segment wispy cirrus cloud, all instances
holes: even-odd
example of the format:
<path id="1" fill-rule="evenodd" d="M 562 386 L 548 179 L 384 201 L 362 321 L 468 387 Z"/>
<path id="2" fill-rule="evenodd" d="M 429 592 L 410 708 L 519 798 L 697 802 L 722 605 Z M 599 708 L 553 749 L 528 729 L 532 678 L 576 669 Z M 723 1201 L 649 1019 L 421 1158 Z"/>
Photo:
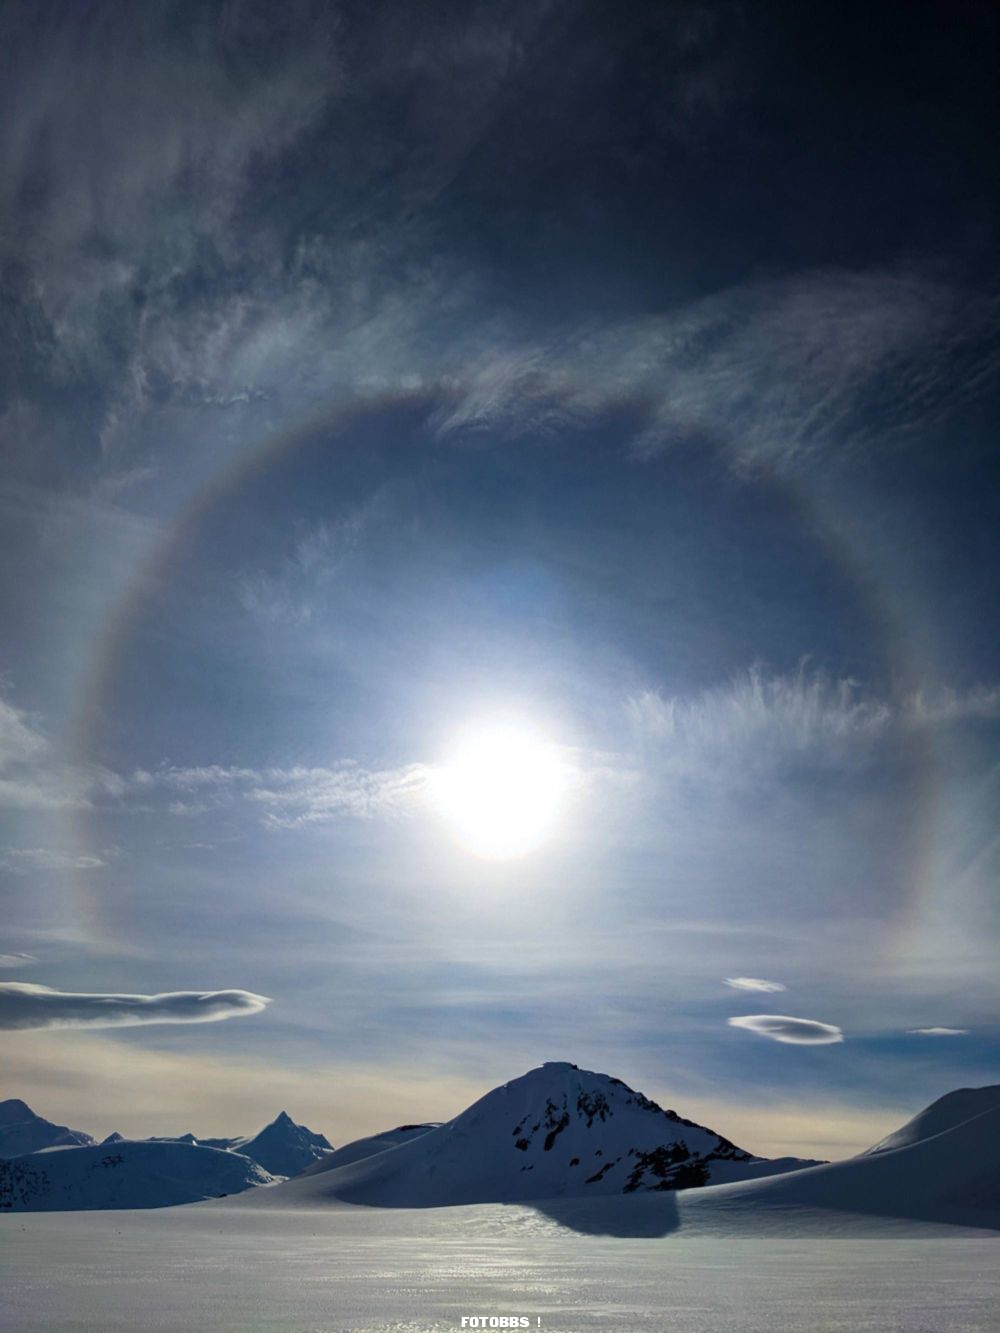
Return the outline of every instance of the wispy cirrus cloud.
<path id="1" fill-rule="evenodd" d="M 731 988 L 739 990 L 769 993 L 785 992 L 787 988 L 784 984 L 759 978 L 739 976 L 724 978 L 725 984 Z"/>
<path id="2" fill-rule="evenodd" d="M 807 762 L 818 767 L 852 765 L 866 761 L 874 746 L 893 734 L 916 728 L 1000 716 L 1000 687 L 980 687 L 964 693 L 952 690 L 927 691 L 897 700 L 876 696 L 850 678 L 837 679 L 804 663 L 795 673 L 771 674 L 756 666 L 726 684 L 692 697 L 666 697 L 652 690 L 630 698 L 625 704 L 639 747 L 656 745 L 664 762 L 682 771 L 695 772 L 707 765 L 715 772 L 725 771 L 732 782 L 789 764 Z M 719 767 L 722 759 L 730 761 L 723 770 Z"/>
<path id="3" fill-rule="evenodd" d="M 49 741 L 33 717 L 0 696 L 0 808 L 24 810 L 40 810 L 89 806 L 99 799 L 121 796 L 126 785 L 118 775 L 99 765 L 75 766 L 60 762 L 54 754 Z M 26 856 L 29 860 L 34 853 L 30 849 Z"/>
<path id="4" fill-rule="evenodd" d="M 904 701 L 900 711 L 902 719 L 914 725 L 925 724 L 941 724 L 972 719 L 995 719 L 1000 717 L 1000 686 L 979 686 L 965 692 L 960 692 L 950 688 L 946 688 L 933 692 L 917 692 Z"/>
<path id="5" fill-rule="evenodd" d="M 35 762 L 47 751 L 48 743 L 32 723 L 26 714 L 8 701 L 0 698 L 0 763 L 4 767 Z"/>
<path id="6" fill-rule="evenodd" d="M 260 1012 L 270 1003 L 269 998 L 242 990 L 229 990 L 202 992 L 185 991 L 150 995 L 133 994 L 65 992 L 30 983 L 0 982 L 0 1029 L 10 1030 L 62 1028 L 131 1026 L 148 1024 L 213 1022 Z"/>
<path id="7" fill-rule="evenodd" d="M 555 316 L 467 249 L 465 210 L 452 217 L 455 181 L 469 176 L 465 197 L 491 197 L 487 163 L 498 146 L 524 166 L 523 107 L 537 104 L 540 160 L 563 149 L 563 127 L 597 116 L 592 153 L 615 161 L 636 151 L 634 139 L 615 145 L 622 103 L 601 91 L 616 63 L 637 48 L 574 54 L 587 76 L 567 81 L 559 60 L 568 21 L 560 5 L 519 3 L 440 14 L 429 28 L 405 5 L 389 5 L 374 26 L 345 24 L 317 0 L 293 0 L 273 28 L 254 15 L 230 14 L 222 28 L 207 14 L 178 19 L 171 5 L 147 4 L 141 22 L 123 5 L 96 20 L 73 12 L 50 32 L 18 14 L 5 21 L 6 47 L 20 55 L 6 67 L 0 119 L 0 165 L 9 188 L 12 299 L 5 326 L 6 374 L 17 389 L 6 425 L 30 449 L 52 384 L 86 385 L 105 489 L 151 475 L 157 463 L 142 421 L 162 408 L 230 414 L 266 402 L 269 419 L 298 413 L 304 400 L 418 391 L 437 398 L 437 431 L 553 432 L 627 404 L 634 409 L 633 449 L 647 454 L 693 438 L 723 447 L 736 465 L 795 466 L 941 414 L 996 383 L 995 361 L 980 346 L 997 324 L 996 299 L 916 264 L 824 267 L 745 280 L 662 313 L 601 321 L 555 302 Z M 640 24 L 632 38 L 672 71 L 669 86 L 656 88 L 656 136 L 687 146 L 760 84 L 737 24 L 701 6 L 685 6 Z M 251 584 L 245 595 L 267 615 L 277 604 Z M 328 169 L 321 184 L 313 167 L 318 142 Z M 282 180 L 286 212 L 274 200 L 274 180 Z"/>
<path id="8" fill-rule="evenodd" d="M 396 816 L 414 810 L 423 802 L 427 780 L 427 770 L 424 765 L 414 764 L 394 769 L 364 770 L 350 762 L 336 768 L 276 770 L 268 774 L 269 784 L 252 788 L 247 798 L 265 809 L 265 822 L 275 827 L 294 828 L 313 823 L 320 823 L 344 814 L 360 818 Z"/>
<path id="9" fill-rule="evenodd" d="M 237 597 L 246 612 L 255 619 L 267 623 L 287 625 L 303 625 L 312 620 L 314 606 L 333 580 L 343 573 L 351 556 L 358 547 L 371 506 L 357 508 L 338 520 L 325 522 L 310 529 L 297 538 L 290 553 L 277 570 L 269 572 L 259 571 L 242 576 L 237 588 Z"/>
<path id="10" fill-rule="evenodd" d="M 819 457 L 941 418 L 963 401 L 980 396 L 997 383 L 998 371 L 987 344 L 1000 327 L 1000 301 L 917 271 L 902 270 L 818 270 L 743 283 L 663 315 L 611 326 L 560 329 L 549 338 L 499 346 L 490 358 L 472 367 L 454 402 L 438 414 L 440 433 L 490 429 L 548 433 L 595 418 L 614 404 L 633 404 L 638 412 L 633 448 L 647 455 L 693 439 L 720 447 L 738 469 L 764 464 L 788 471 Z"/>
<path id="11" fill-rule="evenodd" d="M 254 808 L 264 824 L 276 828 L 293 829 L 342 817 L 364 818 L 391 818 L 415 811 L 424 800 L 428 771 L 426 765 L 416 763 L 393 768 L 369 769 L 347 759 L 332 766 L 253 769 L 214 765 L 138 770 L 132 778 L 139 789 L 153 790 L 159 787 L 174 792 L 194 794 L 195 800 L 173 800 L 167 808 L 176 815 L 198 815 L 238 801 Z"/>
<path id="12" fill-rule="evenodd" d="M 818 1021 L 783 1015 L 763 1014 L 730 1017 L 727 1021 L 730 1026 L 740 1028 L 781 1043 L 804 1045 L 819 1045 L 839 1043 L 844 1040 L 843 1032 L 838 1026 Z"/>
<path id="13" fill-rule="evenodd" d="M 179 23 L 172 6 L 152 3 L 139 24 L 125 5 L 100 22 L 72 13 L 44 38 L 33 23 L 8 18 L 3 36 L 20 57 L 7 69 L 0 114 L 0 164 L 7 182 L 18 261 L 8 343 L 22 349 L 2 364 L 19 389 L 8 426 L 26 452 L 46 398 L 35 387 L 53 382 L 88 385 L 87 421 L 75 424 L 97 442 L 99 482 L 106 490 L 153 474 L 146 425 L 165 404 L 182 411 L 234 414 L 267 402 L 269 415 L 338 389 L 383 394 L 442 374 L 440 363 L 415 353 L 417 330 L 428 329 L 469 277 L 445 268 L 441 244 L 430 242 L 413 220 L 394 217 L 382 185 L 390 171 L 396 183 L 390 197 L 406 213 L 445 190 L 496 115 L 505 84 L 522 67 L 548 6 L 522 4 L 420 24 L 404 4 L 375 25 L 346 25 L 317 0 L 292 0 L 276 23 L 233 13 L 221 27 L 211 15 Z M 263 176 L 298 179 L 318 131 L 328 156 L 322 224 L 259 206 Z M 390 97 L 404 109 L 397 129 L 387 133 L 381 114 Z M 31 363 L 33 374 L 16 376 L 18 357 Z M 117 129 L 129 124 L 127 145 Z"/>
<path id="14" fill-rule="evenodd" d="M 0 866 L 18 873 L 28 873 L 32 871 L 44 871 L 91 870 L 103 867 L 108 863 L 104 856 L 83 853 L 71 854 L 48 848 L 8 848 L 0 852 Z"/>
<path id="15" fill-rule="evenodd" d="M 983 686 L 966 692 L 952 690 L 924 691 L 896 701 L 875 696 L 850 679 L 838 679 L 805 665 L 794 673 L 770 674 L 755 666 L 725 685 L 683 698 L 647 691 L 625 701 L 637 751 L 680 774 L 724 773 L 733 784 L 801 762 L 820 768 L 865 763 L 878 743 L 903 730 L 1000 717 L 1000 688 Z M 0 805 L 22 809 L 83 808 L 163 795 L 168 814 L 190 818 L 240 804 L 254 809 L 265 825 L 290 829 L 342 818 L 391 818 L 415 812 L 425 806 L 429 768 L 422 760 L 394 766 L 370 767 L 348 758 L 314 766 L 248 766 L 213 763 L 136 768 L 128 777 L 99 766 L 73 766 L 58 762 L 37 723 L 9 702 L 0 698 Z M 31 846 L 0 851 L 0 864 L 9 870 L 98 869 L 108 858 L 106 852 L 79 854 Z M 636 779 L 633 761 L 622 755 L 576 752 L 573 767 L 592 784 Z"/>
<path id="16" fill-rule="evenodd" d="M 38 961 L 37 957 L 28 953 L 20 952 L 16 953 L 6 953 L 0 954 L 0 968 L 5 969 L 13 969 L 33 965 Z"/>

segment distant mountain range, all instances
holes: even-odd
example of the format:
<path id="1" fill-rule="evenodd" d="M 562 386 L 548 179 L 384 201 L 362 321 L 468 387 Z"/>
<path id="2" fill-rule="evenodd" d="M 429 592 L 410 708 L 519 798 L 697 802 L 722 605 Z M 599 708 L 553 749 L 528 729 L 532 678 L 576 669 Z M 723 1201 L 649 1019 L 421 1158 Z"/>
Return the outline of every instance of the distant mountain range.
<path id="1" fill-rule="evenodd" d="M 160 1207 L 224 1196 L 291 1177 L 333 1150 L 327 1138 L 296 1123 L 284 1111 L 253 1137 L 198 1139 L 192 1134 L 132 1141 L 115 1131 L 97 1145 L 91 1135 L 46 1121 L 18 1098 L 0 1102 L 0 1210 L 40 1210 Z"/>
<path id="2" fill-rule="evenodd" d="M 704 1208 L 734 1216 L 757 1208 L 803 1216 L 817 1211 L 914 1218 L 1000 1228 L 1000 1086 L 951 1092 L 857 1158 L 831 1164 L 796 1158 L 760 1159 L 708 1128 L 661 1107 L 620 1080 L 564 1063 L 549 1063 L 493 1090 L 449 1122 L 404 1125 L 332 1149 L 328 1141 L 282 1114 L 252 1138 L 199 1140 L 191 1135 L 132 1142 L 115 1133 L 96 1146 L 90 1136 L 47 1122 L 18 1100 L 0 1103 L 0 1149 L 29 1142 L 41 1146 L 0 1161 L 0 1210 L 157 1207 L 243 1193 L 245 1202 L 287 1207 L 348 1203 L 415 1208 L 460 1204 L 533 1202 L 573 1209 L 595 1199 L 624 1206 L 629 1195 L 662 1196 L 683 1190 L 699 1214 Z"/>

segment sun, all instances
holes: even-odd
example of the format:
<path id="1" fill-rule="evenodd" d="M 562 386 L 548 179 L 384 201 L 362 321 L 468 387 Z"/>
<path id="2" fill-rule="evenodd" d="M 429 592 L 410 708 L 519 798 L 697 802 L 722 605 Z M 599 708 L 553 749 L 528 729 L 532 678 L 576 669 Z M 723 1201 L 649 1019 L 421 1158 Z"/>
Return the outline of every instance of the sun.
<path id="1" fill-rule="evenodd" d="M 553 830 L 567 791 L 569 771 L 557 747 L 519 725 L 493 722 L 472 728 L 462 736 L 449 760 L 431 770 L 429 783 L 432 802 L 452 827 L 461 845 L 479 857 L 495 860 L 519 858 L 537 849 Z"/>

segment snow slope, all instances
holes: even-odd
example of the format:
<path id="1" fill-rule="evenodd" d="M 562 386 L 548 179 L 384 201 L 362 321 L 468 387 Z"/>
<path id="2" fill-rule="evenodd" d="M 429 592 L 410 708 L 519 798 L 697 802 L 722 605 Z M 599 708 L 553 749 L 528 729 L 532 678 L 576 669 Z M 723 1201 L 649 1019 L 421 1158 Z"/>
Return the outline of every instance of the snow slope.
<path id="1" fill-rule="evenodd" d="M 251 1159 L 235 1153 L 177 1142 L 125 1142 L 112 1145 L 58 1147 L 0 1161 L 0 1211 L 37 1211 L 124 1208 L 157 1208 L 234 1194 L 255 1186 L 274 1184 L 274 1178 Z"/>
<path id="2" fill-rule="evenodd" d="M 962 1124 L 986 1112 L 1000 1107 L 1000 1084 L 976 1089 L 960 1089 L 946 1094 L 920 1112 L 908 1122 L 866 1151 L 865 1155 L 875 1154 L 911 1145 Z"/>
<path id="3" fill-rule="evenodd" d="M 726 1213 L 731 1221 L 737 1213 L 751 1217 L 755 1228 L 765 1224 L 767 1214 L 801 1218 L 818 1213 L 894 1218 L 947 1225 L 1000 1230 L 1000 1105 L 939 1133 L 912 1143 L 767 1179 L 697 1192 L 700 1197 L 686 1197 L 681 1220 L 693 1226 Z"/>
<path id="4" fill-rule="evenodd" d="M 412 1136 L 386 1150 L 347 1162 L 332 1157 L 276 1193 L 275 1204 L 338 1198 L 353 1202 L 394 1207 L 417 1207 L 675 1190 L 708 1183 L 719 1172 L 726 1181 L 781 1167 L 754 1158 L 714 1132 L 662 1108 L 616 1079 L 565 1063 L 549 1063 L 492 1091 L 451 1121 Z"/>
<path id="5" fill-rule="evenodd" d="M 401 1126 L 350 1142 L 327 1154 L 307 1168 L 303 1174 L 311 1175 L 348 1165 L 383 1152 L 440 1127 L 438 1122 Z"/>
<path id="6" fill-rule="evenodd" d="M 294 1176 L 333 1152 L 332 1144 L 321 1134 L 311 1131 L 303 1125 L 297 1124 L 283 1111 L 253 1138 L 242 1140 L 231 1140 L 227 1146 L 255 1161 L 273 1175 Z"/>
<path id="7" fill-rule="evenodd" d="M 15 1098 L 0 1102 L 0 1158 L 9 1158 L 35 1152 L 48 1147 L 94 1144 L 94 1139 L 88 1134 L 55 1124 L 35 1114 L 25 1102 Z"/>

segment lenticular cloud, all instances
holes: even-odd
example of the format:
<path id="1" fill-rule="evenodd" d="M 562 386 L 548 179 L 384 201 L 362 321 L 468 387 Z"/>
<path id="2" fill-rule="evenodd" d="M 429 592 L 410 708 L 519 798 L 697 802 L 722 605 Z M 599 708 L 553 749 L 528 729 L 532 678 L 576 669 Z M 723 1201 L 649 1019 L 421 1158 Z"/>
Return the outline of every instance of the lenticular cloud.
<path id="1" fill-rule="evenodd" d="M 259 1012 L 270 1002 L 268 998 L 241 990 L 198 992 L 183 991 L 150 995 L 61 992 L 42 985 L 10 982 L 0 984 L 0 1029 L 12 1030 L 21 1029 L 99 1027 L 151 1024 L 212 1022 Z"/>
<path id="2" fill-rule="evenodd" d="M 755 1014 L 728 1018 L 728 1025 L 745 1029 L 779 1042 L 791 1044 L 830 1044 L 843 1041 L 843 1031 L 837 1026 L 817 1021 L 783 1015 Z"/>
<path id="3" fill-rule="evenodd" d="M 754 977 L 739 976 L 724 978 L 725 984 L 733 989 L 773 993 L 786 991 L 787 987 L 782 983 Z"/>
<path id="4" fill-rule="evenodd" d="M 967 1035 L 969 1029 L 963 1028 L 958 1028 L 935 1026 L 936 1027 L 920 1028 L 907 1030 L 909 1035 L 940 1036 L 950 1036 Z"/>

